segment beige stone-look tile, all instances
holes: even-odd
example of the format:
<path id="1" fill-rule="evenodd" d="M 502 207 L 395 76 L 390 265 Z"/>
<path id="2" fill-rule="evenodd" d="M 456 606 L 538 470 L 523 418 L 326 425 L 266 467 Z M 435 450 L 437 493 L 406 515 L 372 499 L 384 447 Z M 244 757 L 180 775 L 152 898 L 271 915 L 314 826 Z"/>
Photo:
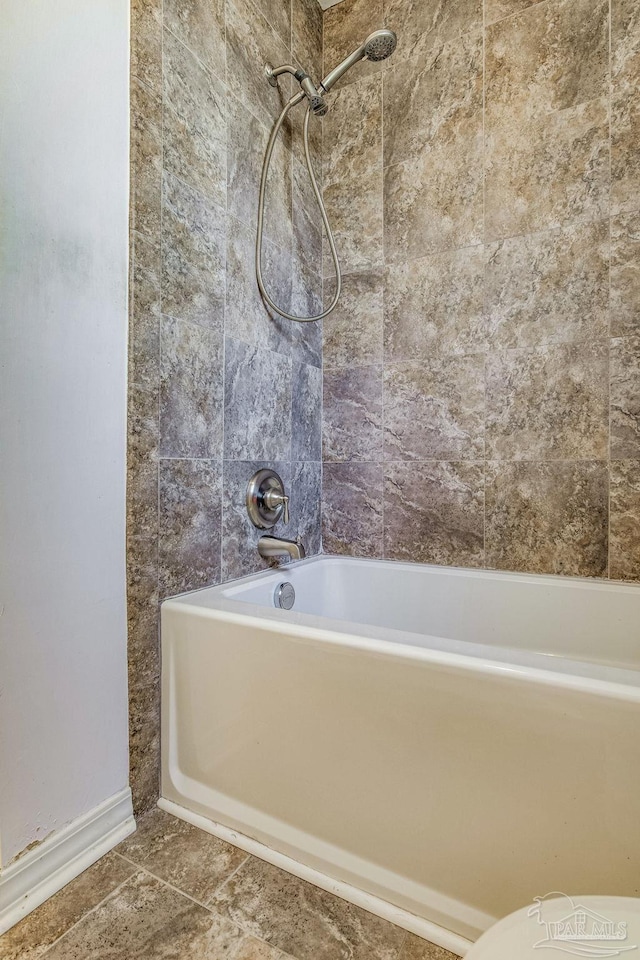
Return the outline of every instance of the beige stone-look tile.
<path id="1" fill-rule="evenodd" d="M 529 7 L 523 12 L 502 21 L 487 29 L 485 58 L 486 70 L 485 91 L 487 112 L 494 124 L 500 120 L 515 118 L 522 124 L 548 112 L 561 111 L 604 96 L 608 93 L 609 41 L 608 0 L 549 0 Z"/>
<path id="2" fill-rule="evenodd" d="M 385 277 L 384 308 L 384 345 L 386 361 L 428 359 L 435 355 L 483 353 L 487 346 L 486 325 L 483 308 L 484 251 L 478 246 L 387 266 Z"/>
<path id="3" fill-rule="evenodd" d="M 487 26 L 497 21 L 509 16 L 520 13 L 535 4 L 541 2 L 541 0 L 485 0 L 485 22 Z"/>
<path id="4" fill-rule="evenodd" d="M 281 951 L 265 943 L 252 937 L 245 937 L 234 952 L 232 960 L 287 960 L 288 956 Z"/>
<path id="5" fill-rule="evenodd" d="M 525 348 L 606 338 L 608 334 L 609 312 L 609 220 L 588 224 L 579 224 L 551 231 L 506 239 L 486 246 L 485 305 L 490 342 L 495 349 Z"/>
<path id="6" fill-rule="evenodd" d="M 384 558 L 411 562 L 432 563 L 465 566 L 478 566 L 484 563 L 484 463 L 454 462 L 431 462 L 425 463 L 404 462 L 385 464 Z"/>
<path id="7" fill-rule="evenodd" d="M 127 535 L 131 538 L 149 538 L 157 535 L 158 524 L 157 501 L 158 479 L 158 462 L 157 457 L 144 459 L 138 458 L 134 459 L 129 453 L 127 471 Z M 138 427 L 134 421 L 133 430 Z"/>
<path id="8" fill-rule="evenodd" d="M 608 215 L 610 174 L 609 153 L 609 115 L 607 99 L 599 99 L 524 121 L 494 123 L 488 110 L 485 119 L 485 239 L 489 241 L 520 234 L 532 233 L 581 220 L 601 220 Z"/>
<path id="9" fill-rule="evenodd" d="M 119 854 L 203 904 L 209 901 L 217 889 L 248 857 L 242 850 L 156 808 L 139 820 L 136 831 L 116 848 Z"/>
<path id="10" fill-rule="evenodd" d="M 291 358 L 269 350 L 248 345 L 227 336 L 225 340 L 225 422 L 224 459 L 280 460 L 289 461 L 291 449 L 291 410 L 292 364 Z M 278 415 L 274 421 L 274 410 Z"/>
<path id="11" fill-rule="evenodd" d="M 596 577 L 607 576 L 608 482 L 607 465 L 600 462 L 523 462 L 491 462 L 487 464 L 486 487 L 486 560 L 488 567 L 506 570 Z"/>
<path id="12" fill-rule="evenodd" d="M 35 960 L 85 915 L 134 873 L 135 869 L 113 853 L 109 853 L 85 871 L 0 937 L 0 960 Z"/>
<path id="13" fill-rule="evenodd" d="M 392 62 L 384 77 L 384 164 L 388 165 L 420 156 L 427 147 L 440 143 L 454 143 L 461 138 L 466 139 L 468 125 L 481 122 L 483 103 L 483 39 L 481 31 L 475 31 L 460 38 L 435 47 L 428 57 Z"/>
<path id="14" fill-rule="evenodd" d="M 640 140 L 640 102 L 638 98 L 638 86 L 640 82 L 640 14 L 635 0 L 612 0 L 611 9 L 612 116 L 611 123 L 611 150 L 612 172 L 611 201 L 612 213 L 634 212 L 640 209 L 640 161 L 638 147 Z"/>
<path id="15" fill-rule="evenodd" d="M 387 263 L 414 259 L 442 251 L 480 244 L 483 239 L 482 115 L 478 114 L 453 141 L 436 141 L 412 159 L 386 167 L 384 173 L 384 249 Z"/>
<path id="16" fill-rule="evenodd" d="M 157 389 L 159 373 L 159 345 L 161 302 L 161 284 L 160 280 L 161 264 L 159 234 L 155 241 L 151 241 L 143 235 L 132 232 L 130 242 L 130 286 L 128 356 L 128 380 L 149 390 Z"/>
<path id="17" fill-rule="evenodd" d="M 296 491 L 291 503 L 291 530 L 296 532 L 301 537 L 308 556 L 317 555 L 322 552 L 321 533 L 322 468 L 321 462 L 304 461 L 291 463 L 291 489 Z M 291 532 L 286 535 L 291 537 Z"/>
<path id="18" fill-rule="evenodd" d="M 129 764 L 134 816 L 141 816 L 156 805 L 159 793 L 160 739 L 159 735 L 160 715 L 160 679 L 134 685 L 130 676 L 128 713 L 129 719 Z M 159 632 L 159 625 L 156 623 L 156 636 Z"/>
<path id="19" fill-rule="evenodd" d="M 158 389 L 151 390 L 130 382 L 128 394 L 127 439 L 127 537 L 132 538 L 154 538 L 157 534 L 157 465 L 159 441 Z"/>
<path id="20" fill-rule="evenodd" d="M 304 102 L 290 112 L 283 126 L 283 135 L 291 150 L 294 157 L 302 166 L 306 166 L 303 133 L 306 110 Z M 324 124 L 324 118 L 311 114 L 309 128 L 309 144 L 310 154 L 314 171 L 319 182 L 321 182 L 322 168 L 322 143 Z"/>
<path id="21" fill-rule="evenodd" d="M 329 8 L 324 14 L 323 20 L 324 32 L 324 42 L 323 51 L 325 75 L 360 46 L 371 33 L 383 27 L 383 0 L 342 0 L 342 2 Z M 382 63 L 365 60 L 352 67 L 339 83 L 343 85 L 380 71 Z"/>
<path id="22" fill-rule="evenodd" d="M 164 168 L 191 185 L 223 207 L 226 202 L 226 93 L 224 84 L 201 65 L 193 54 L 167 30 L 165 30 L 163 48 L 163 161 Z"/>
<path id="23" fill-rule="evenodd" d="M 164 25 L 173 33 L 199 58 L 201 62 L 221 80 L 225 80 L 225 0 L 163 0 Z"/>
<path id="24" fill-rule="evenodd" d="M 382 160 L 382 78 L 379 74 L 342 86 L 337 86 L 331 96 L 331 108 L 322 123 L 323 139 L 323 185 L 325 189 L 332 183 L 345 177 L 353 178 L 380 167 Z"/>
<path id="25" fill-rule="evenodd" d="M 398 0 L 384 0 L 384 11 L 385 25 L 397 32 L 403 57 L 424 57 L 430 55 L 434 47 L 468 32 L 483 27 L 483 7 L 482 0 Z"/>
<path id="26" fill-rule="evenodd" d="M 255 228 L 228 217 L 227 222 L 227 244 L 225 330 L 227 335 L 251 345 L 264 347 L 285 354 L 289 352 L 293 336 L 291 323 L 272 313 L 263 301 L 255 279 Z M 286 310 L 291 306 L 292 286 L 292 264 L 291 251 L 277 246 L 265 238 L 263 242 L 263 255 L 262 259 L 263 277 L 267 290 L 277 305 Z"/>
<path id="27" fill-rule="evenodd" d="M 378 167 L 364 174 L 351 178 L 344 178 L 331 184 L 324 192 L 324 200 L 337 247 L 341 269 L 345 273 L 371 271 L 382 266 L 383 257 L 383 201 L 382 167 Z M 332 277 L 335 272 L 328 246 L 325 242 L 324 251 L 324 277 Z"/>
<path id="28" fill-rule="evenodd" d="M 321 80 L 323 73 L 322 49 L 323 45 L 323 12 L 316 0 L 292 0 L 292 50 L 294 58 L 311 77 L 316 84 Z"/>
<path id="29" fill-rule="evenodd" d="M 382 366 L 375 366 L 340 368 L 325 370 L 323 384 L 323 460 L 338 462 L 355 460 L 364 461 L 382 459 Z"/>
<path id="30" fill-rule="evenodd" d="M 322 261 L 322 232 L 323 226 L 321 214 L 306 167 L 301 165 L 294 157 L 292 161 L 292 218 L 293 248 L 297 257 L 312 267 L 319 268 Z"/>
<path id="31" fill-rule="evenodd" d="M 335 310 L 323 320 L 323 359 L 326 368 L 380 364 L 383 358 L 383 295 L 384 281 L 382 273 L 377 272 L 343 275 L 341 297 Z M 334 286 L 328 284 L 325 293 L 325 307 L 329 306 L 334 294 Z"/>
<path id="32" fill-rule="evenodd" d="M 640 581 L 640 460 L 611 461 L 610 468 L 610 565 L 609 574 L 612 579 Z"/>
<path id="33" fill-rule="evenodd" d="M 134 683 L 130 677 L 129 690 L 129 763 L 134 815 L 138 818 L 155 806 L 159 797 L 160 777 L 160 683 L 159 678 Z"/>
<path id="34" fill-rule="evenodd" d="M 512 351 L 490 357 L 487 363 L 487 423 L 486 432 L 487 458 L 494 460 L 573 460 L 606 459 L 608 447 L 608 349 L 605 341 L 572 345 L 560 345 L 532 351 Z"/>
<path id="35" fill-rule="evenodd" d="M 619 460 L 640 458 L 640 334 L 629 337 L 612 339 L 611 344 L 611 458 Z"/>
<path id="36" fill-rule="evenodd" d="M 408 934 L 404 944 L 401 956 L 401 960 L 458 960 L 457 956 L 446 950 L 412 934 Z"/>
<path id="37" fill-rule="evenodd" d="M 622 337 L 640 333 L 640 213 L 611 218 L 611 298 L 610 302 L 611 314 L 611 336 Z"/>
<path id="38" fill-rule="evenodd" d="M 221 463 L 208 460 L 171 459 L 160 461 L 160 488 L 159 493 L 160 513 L 159 566 L 160 594 L 162 598 L 219 582 L 220 574 L 221 483 L 222 479 Z"/>
<path id="39" fill-rule="evenodd" d="M 384 456 L 387 461 L 410 460 L 414 461 L 437 460 L 476 460 L 484 457 L 484 399 L 485 389 L 484 358 L 480 356 L 435 358 L 418 363 L 397 363 L 386 365 L 384 372 Z"/>
<path id="40" fill-rule="evenodd" d="M 611 63 L 613 90 L 616 96 L 627 94 L 633 96 L 637 94 L 637 86 L 640 73 L 640 11 L 635 0 L 611 0 Z"/>
<path id="41" fill-rule="evenodd" d="M 291 459 L 298 462 L 311 461 L 320 462 L 322 458 L 321 436 L 322 432 L 322 392 L 323 382 L 322 371 L 319 367 L 295 361 L 292 365 L 292 434 Z"/>
<path id="42" fill-rule="evenodd" d="M 132 0 L 130 9 L 131 21 L 130 29 L 131 45 L 131 55 L 130 68 L 132 78 L 136 78 L 159 94 L 161 88 L 162 74 L 162 0 Z"/>
<path id="43" fill-rule="evenodd" d="M 218 891 L 212 903 L 214 908 L 249 933 L 294 956 L 299 960 L 398 960 L 400 949 L 405 938 L 405 931 L 262 861 L 252 858 Z"/>
<path id="44" fill-rule="evenodd" d="M 160 96 L 133 77 L 130 89 L 131 105 L 130 186 L 130 229 L 148 238 L 155 243 L 159 243 L 161 218 L 162 182 L 162 108 Z"/>
<path id="45" fill-rule="evenodd" d="M 166 171 L 163 182 L 162 271 L 162 311 L 172 317 L 221 329 L 223 320 L 225 289 L 226 223 L 224 210 Z"/>
<path id="46" fill-rule="evenodd" d="M 375 463 L 324 463 L 322 482 L 322 527 L 323 549 L 324 553 L 376 558 L 383 556 L 383 469 L 381 464 Z"/>
<path id="47" fill-rule="evenodd" d="M 229 87 L 247 108 L 266 126 L 270 127 L 291 95 L 292 88 L 289 75 L 280 77 L 276 89 L 266 82 L 263 70 L 264 64 L 269 63 L 275 66 L 291 61 L 289 44 L 285 44 L 269 23 L 263 18 L 250 0 L 227 0 L 226 15 L 227 79 Z"/>
<path id="48" fill-rule="evenodd" d="M 208 459 L 221 459 L 223 430 L 223 332 L 166 317 L 162 320 L 161 349 L 160 417 L 160 456 Z"/>
<path id="49" fill-rule="evenodd" d="M 160 659 L 158 625 L 158 543 L 157 536 L 147 539 L 127 539 L 127 613 L 128 635 L 127 655 L 128 659 L 128 678 L 130 687 L 143 686 L 155 682 L 160 675 Z"/>
<path id="50" fill-rule="evenodd" d="M 291 47 L 292 33 L 292 18 L 291 3 L 280 0 L 254 0 L 255 6 L 289 49 Z"/>
<path id="51" fill-rule="evenodd" d="M 125 960 L 145 957 L 157 960 L 176 960 L 187 956 L 205 960 L 219 960 L 223 957 L 233 960 L 246 939 L 243 933 L 235 925 L 211 912 L 144 872 L 138 872 L 53 947 L 48 955 L 55 960 Z"/>
<path id="52" fill-rule="evenodd" d="M 229 92 L 227 103 L 227 141 L 227 213 L 234 218 L 252 226 L 257 222 L 258 199 L 263 160 L 268 139 L 268 130 Z M 292 178 L 290 153 L 285 140 L 279 138 L 274 149 L 265 201 L 264 236 L 283 249 L 291 244 L 292 230 Z"/>
<path id="53" fill-rule="evenodd" d="M 302 317 L 313 317 L 322 313 L 322 269 L 320 263 L 310 264 L 299 258 L 294 256 L 292 264 L 292 283 L 291 304 L 293 314 Z M 322 364 L 322 338 L 323 320 L 304 323 L 291 323 L 283 320 L 291 345 L 291 359 L 310 364 L 320 368 Z"/>
<path id="54" fill-rule="evenodd" d="M 637 94 L 614 97 L 611 104 L 611 213 L 616 214 L 637 211 L 640 207 L 640 151 L 638 147 L 640 140 L 640 98 Z"/>

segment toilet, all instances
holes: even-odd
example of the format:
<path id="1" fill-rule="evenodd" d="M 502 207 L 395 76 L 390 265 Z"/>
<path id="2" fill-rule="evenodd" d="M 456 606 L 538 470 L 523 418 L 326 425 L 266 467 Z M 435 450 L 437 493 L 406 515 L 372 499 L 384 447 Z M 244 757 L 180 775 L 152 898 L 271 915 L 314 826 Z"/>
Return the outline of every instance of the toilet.
<path id="1" fill-rule="evenodd" d="M 559 960 L 563 957 L 619 957 L 640 958 L 640 899 L 602 896 L 567 896 L 561 893 L 553 893 L 535 899 L 533 903 L 505 917 L 484 933 L 467 952 L 464 960 L 541 960 L 545 955 Z"/>

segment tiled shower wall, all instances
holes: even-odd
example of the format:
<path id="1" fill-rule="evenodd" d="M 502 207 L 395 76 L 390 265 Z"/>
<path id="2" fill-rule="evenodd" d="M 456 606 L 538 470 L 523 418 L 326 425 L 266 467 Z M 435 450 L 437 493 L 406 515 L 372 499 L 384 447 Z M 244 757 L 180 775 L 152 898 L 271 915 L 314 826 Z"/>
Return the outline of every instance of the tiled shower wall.
<path id="1" fill-rule="evenodd" d="M 293 494 L 291 526 L 277 532 L 289 537 L 300 533 L 310 555 L 320 550 L 321 418 L 321 328 L 274 321 L 263 308 L 254 281 L 253 254 L 259 176 L 269 129 L 290 89 L 286 81 L 280 94 L 265 83 L 263 64 L 298 61 L 318 75 L 321 68 L 322 14 L 315 0 L 134 0 L 132 10 L 131 306 L 130 311 L 128 545 L 131 778 L 136 811 L 147 809 L 157 798 L 159 761 L 159 691 L 158 602 L 165 596 L 248 573 L 263 565 L 255 549 L 259 535 L 246 518 L 243 495 L 250 475 L 265 462 L 277 468 Z M 301 312 L 321 307 L 321 240 L 316 209 L 302 170 L 300 128 L 276 150 L 267 211 L 264 273 L 278 302 Z M 313 152 L 320 163 L 321 125 L 315 122 Z"/>
<path id="2" fill-rule="evenodd" d="M 343 304 L 324 323 L 323 550 L 414 561 L 640 580 L 640 4 L 635 0 L 446 0 L 346 0 L 324 14 L 325 70 L 360 43 L 375 26 L 388 25 L 400 36 L 397 53 L 382 65 L 364 63 L 351 71 L 336 92 L 323 126 L 323 183 L 346 274 Z M 331 265 L 325 253 L 325 299 L 332 294 Z"/>

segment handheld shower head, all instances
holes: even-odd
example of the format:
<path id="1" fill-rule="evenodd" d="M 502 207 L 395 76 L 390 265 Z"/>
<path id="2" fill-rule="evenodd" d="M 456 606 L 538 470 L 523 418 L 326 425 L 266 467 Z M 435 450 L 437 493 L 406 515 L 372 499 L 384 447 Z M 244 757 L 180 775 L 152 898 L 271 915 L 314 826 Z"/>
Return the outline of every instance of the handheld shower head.
<path id="1" fill-rule="evenodd" d="M 380 29 L 371 34 L 362 45 L 330 72 L 320 84 L 320 91 L 328 92 L 341 77 L 353 66 L 361 60 L 367 59 L 373 62 L 379 62 L 389 57 L 397 47 L 397 36 L 391 29 Z"/>
<path id="2" fill-rule="evenodd" d="M 366 58 L 374 62 L 382 61 L 386 59 L 395 51 L 397 44 L 397 36 L 392 30 L 386 29 L 377 30 L 367 38 L 364 45 Z"/>

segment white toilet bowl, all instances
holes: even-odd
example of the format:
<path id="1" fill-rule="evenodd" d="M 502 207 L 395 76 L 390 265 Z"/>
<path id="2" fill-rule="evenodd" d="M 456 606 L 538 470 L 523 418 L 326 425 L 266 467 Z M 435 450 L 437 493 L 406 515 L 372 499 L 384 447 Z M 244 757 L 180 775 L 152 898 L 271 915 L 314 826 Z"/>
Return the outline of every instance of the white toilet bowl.
<path id="1" fill-rule="evenodd" d="M 627 957 L 631 960 L 640 959 L 640 899 L 596 896 L 570 897 L 557 892 L 535 900 L 533 905 L 520 909 L 501 920 L 485 933 L 467 952 L 465 960 L 541 960 L 545 957 L 565 958 L 578 957 Z"/>

